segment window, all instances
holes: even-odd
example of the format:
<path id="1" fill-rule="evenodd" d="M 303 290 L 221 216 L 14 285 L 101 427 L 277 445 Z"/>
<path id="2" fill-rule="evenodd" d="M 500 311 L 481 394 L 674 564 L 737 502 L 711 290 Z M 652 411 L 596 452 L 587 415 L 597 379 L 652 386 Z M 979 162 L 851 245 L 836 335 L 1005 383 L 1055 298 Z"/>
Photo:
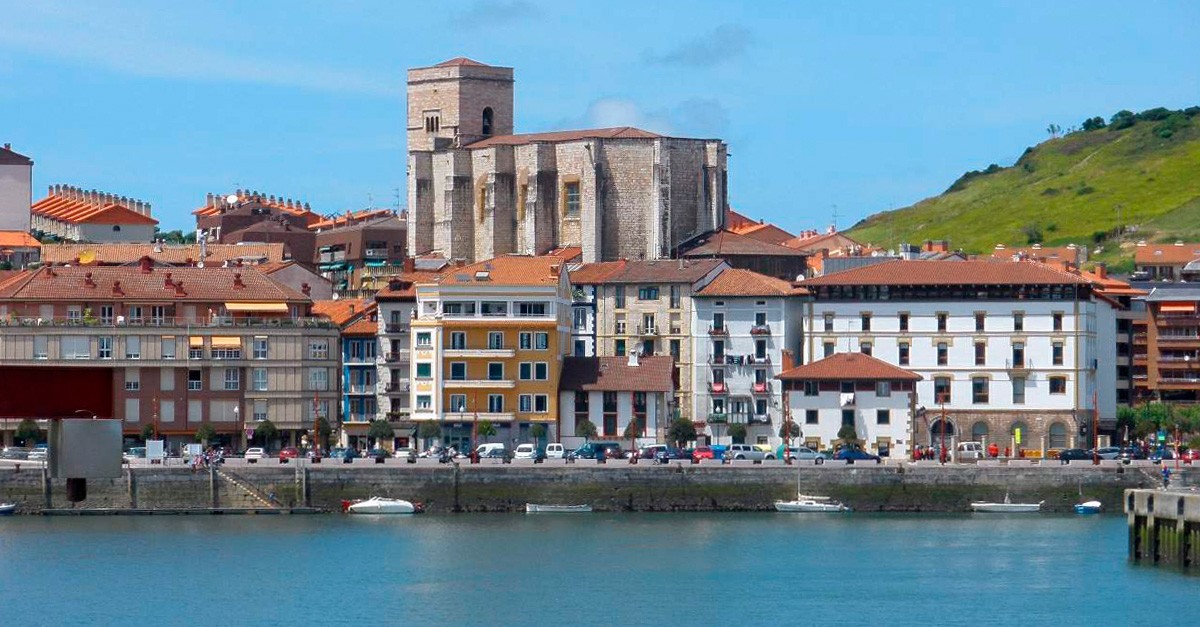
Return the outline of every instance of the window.
<path id="1" fill-rule="evenodd" d="M 534 370 L 535 374 L 534 379 L 542 381 L 548 380 L 548 362 L 536 362 Z"/>
<path id="2" fill-rule="evenodd" d="M 975 312 L 975 332 L 985 332 L 985 326 L 986 314 L 983 312 Z"/>
<path id="3" fill-rule="evenodd" d="M 1054 312 L 1052 315 L 1052 331 L 1059 332 L 1063 330 L 1063 313 L 1059 312 Z"/>
<path id="4" fill-rule="evenodd" d="M 860 352 L 868 356 L 872 355 L 873 346 L 872 342 L 864 341 L 860 341 Z"/>
<path id="5" fill-rule="evenodd" d="M 1066 426 L 1060 422 L 1055 422 L 1050 425 L 1049 431 L 1048 444 L 1050 448 L 1064 448 L 1068 445 L 1067 430 Z"/>
<path id="6" fill-rule="evenodd" d="M 941 365 L 943 366 L 948 364 L 948 344 L 944 342 L 937 343 L 937 365 Z"/>
<path id="7" fill-rule="evenodd" d="M 535 341 L 535 350 L 547 350 L 549 342 L 549 334 L 545 332 L 537 332 L 534 337 Z"/>
<path id="8" fill-rule="evenodd" d="M 500 413 L 504 411 L 504 399 L 503 395 L 497 394 L 489 394 L 488 399 L 488 411 L 491 413 Z"/>
<path id="9" fill-rule="evenodd" d="M 712 413 L 722 415 L 725 413 L 725 399 L 721 398 L 712 398 Z"/>
<path id="10" fill-rule="evenodd" d="M 504 364 L 501 362 L 490 362 L 488 365 L 488 379 L 495 381 L 504 379 Z"/>
<path id="11" fill-rule="evenodd" d="M 754 356 L 756 360 L 766 360 L 768 356 L 767 353 L 767 340 L 756 340 L 755 345 L 755 352 Z"/>
<path id="12" fill-rule="evenodd" d="M 166 306 L 156 305 L 151 307 L 151 323 L 157 325 L 161 325 L 165 322 L 166 314 Z"/>
<path id="13" fill-rule="evenodd" d="M 573 328 L 576 330 L 584 330 L 587 328 L 588 314 L 588 310 L 581 308 L 574 308 L 572 312 L 573 320 Z"/>
<path id="14" fill-rule="evenodd" d="M 724 318 L 725 314 L 722 312 L 714 312 L 712 315 L 712 329 L 715 331 L 722 331 L 724 328 Z"/>
<path id="15" fill-rule="evenodd" d="M 573 356 L 577 357 L 581 357 L 586 356 L 587 348 L 587 342 L 584 340 L 574 340 L 574 349 Z"/>
<path id="16" fill-rule="evenodd" d="M 310 368 L 309 375 L 310 388 L 315 391 L 324 391 L 328 389 L 328 371 L 324 368 Z"/>
<path id="17" fill-rule="evenodd" d="M 646 301 L 649 300 L 659 300 L 659 288 L 656 286 L 645 286 L 638 289 L 638 300 Z"/>
<path id="18" fill-rule="evenodd" d="M 618 408 L 617 393 L 613 391 L 604 391 L 602 397 L 603 427 L 604 436 L 617 436 L 617 414 Z"/>
<path id="19" fill-rule="evenodd" d="M 944 313 L 939 313 L 936 315 L 937 323 L 937 331 L 941 332 L 945 332 L 947 329 L 947 324 L 948 314 Z"/>
<path id="20" fill-rule="evenodd" d="M 91 359 L 90 342 L 89 337 L 85 336 L 63 336 L 60 340 L 61 355 L 63 359 Z"/>
<path id="21" fill-rule="evenodd" d="M 42 335 L 36 335 L 34 338 L 34 359 L 41 360 L 48 359 L 48 336 Z"/>
<path id="22" fill-rule="evenodd" d="M 855 390 L 855 385 L 853 381 L 840 381 L 840 393 L 853 393 Z"/>
<path id="23" fill-rule="evenodd" d="M 910 344 L 907 342 L 898 342 L 898 361 L 899 365 L 909 365 L 910 361 Z"/>
<path id="24" fill-rule="evenodd" d="M 444 315 L 451 316 L 474 316 L 476 312 L 476 303 L 472 301 L 466 301 L 462 302 L 446 302 L 442 304 L 442 310 Z M 395 324 L 400 324 L 400 320 L 395 320 Z"/>
<path id="25" fill-rule="evenodd" d="M 417 332 L 415 339 L 415 345 L 418 347 L 428 347 L 432 346 L 432 334 L 429 332 Z"/>
<path id="26" fill-rule="evenodd" d="M 490 317 L 503 317 L 507 315 L 508 307 L 508 302 L 498 301 L 486 302 L 486 301 L 481 304 L 481 312 L 483 316 Z"/>
<path id="27" fill-rule="evenodd" d="M 564 201 L 565 215 L 569 217 L 578 217 L 580 210 L 581 204 L 580 183 L 576 181 L 574 182 L 566 182 L 564 185 Z"/>
<path id="28" fill-rule="evenodd" d="M 466 350 L 466 336 L 465 332 L 451 332 L 451 350 Z"/>
<path id="29" fill-rule="evenodd" d="M 624 339 L 618 339 L 614 341 L 614 354 L 617 356 L 625 356 L 626 352 L 626 343 Z"/>
<path id="30" fill-rule="evenodd" d="M 532 332 L 520 332 L 519 335 L 519 348 L 522 350 L 532 350 Z"/>
<path id="31" fill-rule="evenodd" d="M 268 388 L 268 372 L 266 368 L 254 368 L 252 372 L 252 389 L 255 391 L 266 391 Z"/>
<path id="32" fill-rule="evenodd" d="M 440 129 L 440 116 L 438 111 L 424 112 L 424 128 L 427 133 L 437 133 Z"/>
<path id="33" fill-rule="evenodd" d="M 654 333 L 656 329 L 656 318 L 654 313 L 644 313 L 643 318 L 642 331 L 648 333 Z"/>
<path id="34" fill-rule="evenodd" d="M 824 329 L 825 332 L 834 332 L 834 314 L 830 313 L 826 313 L 823 317 Z"/>
<path id="35" fill-rule="evenodd" d="M 823 343 L 823 357 L 829 357 L 833 355 L 835 351 L 835 343 L 831 341 Z"/>
<path id="36" fill-rule="evenodd" d="M 973 441 L 982 441 L 989 433 L 989 428 L 987 423 L 983 421 L 978 421 L 971 427 L 971 437 Z"/>
<path id="37" fill-rule="evenodd" d="M 112 325 L 114 318 L 114 309 L 112 305 L 103 305 L 99 307 L 99 316 L 101 324 L 106 325 Z"/>
<path id="38" fill-rule="evenodd" d="M 416 378 L 427 379 L 432 377 L 432 364 L 429 362 L 420 362 L 416 364 Z"/>
<path id="39" fill-rule="evenodd" d="M 416 409 L 421 410 L 427 410 L 432 408 L 432 399 L 431 395 L 416 395 Z"/>
<path id="40" fill-rule="evenodd" d="M 125 359 L 135 360 L 140 359 L 140 337 L 136 336 L 127 336 L 125 339 Z"/>
<path id="41" fill-rule="evenodd" d="M 1054 342 L 1052 345 L 1052 364 L 1058 366 L 1063 365 L 1064 357 L 1064 347 L 1062 342 Z"/>
<path id="42" fill-rule="evenodd" d="M 313 360 L 324 360 L 328 359 L 328 340 L 311 340 L 309 344 L 309 358 Z"/>
<path id="43" fill-rule="evenodd" d="M 519 380 L 532 380 L 532 362 L 523 362 L 519 364 Z"/>
<path id="44" fill-rule="evenodd" d="M 625 309 L 625 287 L 622 285 L 616 285 L 614 289 L 615 309 Z"/>
<path id="45" fill-rule="evenodd" d="M 124 389 L 127 391 L 136 391 L 140 390 L 140 373 L 138 368 L 125 368 L 125 376 Z"/>
<path id="46" fill-rule="evenodd" d="M 909 330 L 909 313 L 900 313 L 898 316 L 899 327 L 899 331 L 904 332 Z"/>
<path id="47" fill-rule="evenodd" d="M 819 383 L 816 381 L 804 381 L 804 395 L 810 397 L 818 396 L 819 392 Z"/>
<path id="48" fill-rule="evenodd" d="M 1024 330 L 1024 316 L 1023 312 L 1013 312 L 1013 331 L 1020 332 Z"/>
<path id="49" fill-rule="evenodd" d="M 160 401 L 159 409 L 159 422 L 170 423 L 175 421 L 175 405 L 174 400 L 167 399 Z"/>
<path id="50" fill-rule="evenodd" d="M 67 319 L 70 321 L 78 321 L 82 320 L 82 307 L 78 305 L 69 305 L 67 311 Z"/>
<path id="51" fill-rule="evenodd" d="M 1025 404 L 1025 397 L 1026 377 L 1014 377 L 1011 382 L 1012 388 L 1012 400 L 1013 404 Z"/>
<path id="52" fill-rule="evenodd" d="M 724 384 L 724 369 L 712 369 L 712 382 L 715 384 Z"/>
<path id="53" fill-rule="evenodd" d="M 187 389 L 190 391 L 198 391 L 202 390 L 202 372 L 197 369 L 192 369 L 188 371 L 188 385 Z M 194 420 L 199 418 L 190 418 Z"/>
<path id="54" fill-rule="evenodd" d="M 261 422 L 267 420 L 268 416 L 267 405 L 267 400 L 263 399 L 254 399 L 252 407 L 252 418 L 254 422 Z"/>
<path id="55" fill-rule="evenodd" d="M 493 111 L 491 107 L 485 107 L 482 112 L 481 127 L 481 134 L 485 136 L 490 136 L 493 132 Z"/>
<path id="56" fill-rule="evenodd" d="M 841 427 L 855 427 L 855 410 L 851 409 L 843 409 L 841 412 Z"/>
<path id="57" fill-rule="evenodd" d="M 503 332 L 488 332 L 488 348 L 492 350 L 504 349 L 504 336 Z"/>
<path id="58" fill-rule="evenodd" d="M 891 397 L 891 383 L 888 381 L 876 381 L 875 392 L 877 397 Z"/>
<path id="59" fill-rule="evenodd" d="M 876 412 L 876 421 L 878 425 L 890 425 L 890 410 L 886 409 L 878 409 Z"/>
<path id="60" fill-rule="evenodd" d="M 1014 368 L 1023 368 L 1025 364 L 1025 355 L 1024 344 L 1021 342 L 1014 342 L 1012 345 L 1012 364 Z"/>
<path id="61" fill-rule="evenodd" d="M 755 312 L 754 326 L 759 327 L 767 327 L 767 312 Z"/>
<path id="62" fill-rule="evenodd" d="M 449 411 L 457 413 L 462 413 L 467 411 L 466 398 L 467 398 L 465 394 L 451 394 L 449 398 Z"/>
<path id="63" fill-rule="evenodd" d="M 527 413 L 532 411 L 532 395 L 528 394 L 522 394 L 518 396 L 518 411 L 521 412 Z"/>
<path id="64" fill-rule="evenodd" d="M 534 395 L 534 413 L 548 413 L 548 395 L 542 394 Z"/>
<path id="65" fill-rule="evenodd" d="M 240 389 L 240 369 L 234 368 L 228 368 L 224 370 L 224 382 L 223 389 L 227 391 L 235 391 Z"/>
<path id="66" fill-rule="evenodd" d="M 871 315 L 868 313 L 864 313 L 860 315 L 861 323 L 861 327 L 863 331 L 871 331 Z"/>
<path id="67" fill-rule="evenodd" d="M 938 377 L 934 379 L 934 402 L 941 404 L 951 403 L 951 379 L 948 377 Z"/>
<path id="68" fill-rule="evenodd" d="M 975 342 L 974 347 L 974 358 L 976 366 L 983 366 L 986 362 L 986 342 Z"/>
<path id="69" fill-rule="evenodd" d="M 972 377 L 972 402 L 975 404 L 984 404 L 988 403 L 989 395 L 989 380 L 985 377 Z"/>
<path id="70" fill-rule="evenodd" d="M 814 425 L 818 424 L 818 410 L 813 409 L 805 410 L 805 424 L 809 424 Z"/>
<path id="71" fill-rule="evenodd" d="M 163 336 L 160 341 L 161 347 L 161 358 L 165 360 L 174 360 L 176 357 L 176 338 L 173 336 Z"/>
<path id="72" fill-rule="evenodd" d="M 165 392 L 174 391 L 175 387 L 175 376 L 173 368 L 161 368 L 159 377 L 160 383 L 160 390 Z"/>
<path id="73" fill-rule="evenodd" d="M 140 400 L 137 398 L 127 398 L 125 401 L 125 415 L 124 417 L 126 422 L 137 422 L 140 417 Z"/>
<path id="74" fill-rule="evenodd" d="M 253 359 L 258 360 L 268 359 L 268 338 L 263 336 L 256 336 L 253 340 Z"/>
<path id="75" fill-rule="evenodd" d="M 546 315 L 547 309 L 547 304 L 543 302 L 523 302 L 517 304 L 517 315 L 520 317 L 541 317 Z"/>
<path id="76" fill-rule="evenodd" d="M 467 380 L 467 366 L 466 362 L 451 362 L 450 367 L 450 380 Z"/>
<path id="77" fill-rule="evenodd" d="M 681 352 L 681 341 L 677 339 L 673 339 L 669 341 L 669 352 L 672 357 L 675 361 L 679 361 Z"/>
<path id="78" fill-rule="evenodd" d="M 1050 394 L 1066 394 L 1066 383 L 1067 381 L 1065 377 L 1049 377 L 1049 390 Z"/>
<path id="79" fill-rule="evenodd" d="M 669 308 L 674 309 L 680 308 L 681 296 L 681 290 L 679 285 L 670 285 L 670 295 Z"/>
<path id="80" fill-rule="evenodd" d="M 98 350 L 98 359 L 113 359 L 113 336 L 100 336 L 97 338 Z"/>

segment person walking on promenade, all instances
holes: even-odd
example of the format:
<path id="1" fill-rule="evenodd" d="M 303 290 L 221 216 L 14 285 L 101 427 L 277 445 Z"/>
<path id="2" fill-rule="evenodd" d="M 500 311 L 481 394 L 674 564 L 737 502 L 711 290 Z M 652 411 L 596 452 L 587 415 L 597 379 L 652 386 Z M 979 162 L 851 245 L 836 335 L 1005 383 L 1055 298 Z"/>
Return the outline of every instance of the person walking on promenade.
<path id="1" fill-rule="evenodd" d="M 1171 471 L 1169 467 L 1164 466 L 1162 470 L 1163 490 L 1167 489 L 1169 486 Z"/>

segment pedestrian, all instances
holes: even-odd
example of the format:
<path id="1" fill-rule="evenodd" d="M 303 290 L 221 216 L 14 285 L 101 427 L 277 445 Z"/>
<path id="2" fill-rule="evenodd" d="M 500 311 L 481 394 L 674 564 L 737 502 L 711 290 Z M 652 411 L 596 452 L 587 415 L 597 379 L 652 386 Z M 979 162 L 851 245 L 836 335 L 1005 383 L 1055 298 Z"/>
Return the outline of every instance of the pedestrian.
<path id="1" fill-rule="evenodd" d="M 1162 470 L 1163 488 L 1164 490 L 1168 488 L 1170 479 L 1171 471 L 1169 467 L 1164 466 Z"/>
<path id="2" fill-rule="evenodd" d="M 990 458 L 994 458 L 998 457 L 999 453 L 999 449 L 997 444 L 994 442 L 988 445 L 988 455 Z"/>

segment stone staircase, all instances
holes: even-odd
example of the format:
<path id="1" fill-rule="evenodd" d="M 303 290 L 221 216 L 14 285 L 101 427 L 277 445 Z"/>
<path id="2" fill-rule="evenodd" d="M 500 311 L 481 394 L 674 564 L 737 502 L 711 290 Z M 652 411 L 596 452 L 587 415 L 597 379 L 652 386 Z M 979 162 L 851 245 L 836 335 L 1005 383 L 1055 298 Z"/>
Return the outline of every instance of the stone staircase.
<path id="1" fill-rule="evenodd" d="M 216 472 L 220 480 L 218 496 L 220 507 L 229 508 L 281 509 L 282 505 L 277 499 L 273 499 L 244 478 L 231 471 L 219 467 Z"/>

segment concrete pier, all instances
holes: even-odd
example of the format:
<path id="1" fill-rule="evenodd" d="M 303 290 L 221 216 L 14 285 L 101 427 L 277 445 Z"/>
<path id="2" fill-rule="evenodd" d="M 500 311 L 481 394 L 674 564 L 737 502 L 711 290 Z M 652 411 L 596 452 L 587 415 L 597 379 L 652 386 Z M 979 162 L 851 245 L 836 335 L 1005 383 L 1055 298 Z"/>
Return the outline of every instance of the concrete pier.
<path id="1" fill-rule="evenodd" d="M 1200 492 L 1177 490 L 1126 489 L 1124 505 L 1129 527 L 1129 555 L 1131 560 L 1142 563 L 1167 565 L 1187 569 L 1200 568 Z"/>

